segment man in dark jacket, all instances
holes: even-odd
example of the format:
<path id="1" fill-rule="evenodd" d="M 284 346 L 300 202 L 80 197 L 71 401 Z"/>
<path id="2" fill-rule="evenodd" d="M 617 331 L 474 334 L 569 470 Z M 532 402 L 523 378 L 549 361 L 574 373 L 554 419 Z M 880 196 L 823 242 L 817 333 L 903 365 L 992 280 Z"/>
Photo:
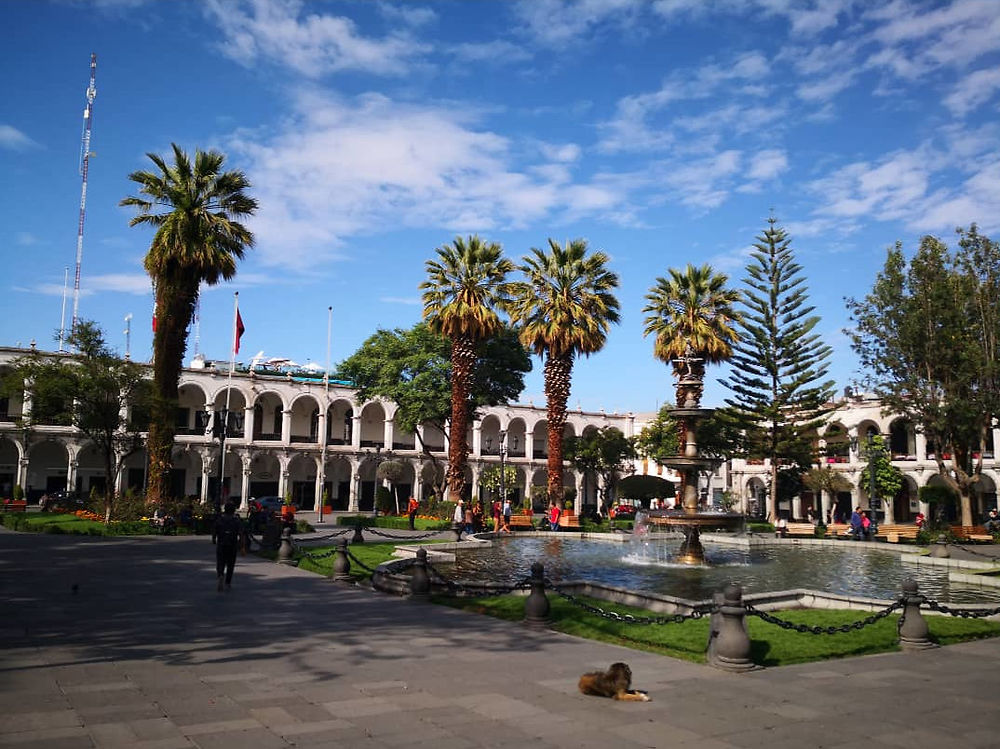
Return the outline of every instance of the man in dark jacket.
<path id="1" fill-rule="evenodd" d="M 227 502 L 222 515 L 217 518 L 213 528 L 212 540 L 216 547 L 217 575 L 217 591 L 230 591 L 232 578 L 239 546 L 243 538 L 243 522 L 235 513 L 235 503 Z"/>

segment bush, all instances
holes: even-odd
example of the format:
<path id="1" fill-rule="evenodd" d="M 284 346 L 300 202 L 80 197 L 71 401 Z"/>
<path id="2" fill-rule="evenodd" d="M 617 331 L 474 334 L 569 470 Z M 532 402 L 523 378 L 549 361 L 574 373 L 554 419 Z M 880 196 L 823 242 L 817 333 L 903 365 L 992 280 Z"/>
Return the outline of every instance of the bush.
<path id="1" fill-rule="evenodd" d="M 814 528 L 814 536 L 818 538 L 824 538 L 827 533 L 827 527 L 824 525 L 816 525 Z"/>
<path id="2" fill-rule="evenodd" d="M 301 534 L 315 533 L 314 527 L 310 525 L 307 521 L 301 519 L 296 521 L 295 526 L 295 532 Z"/>
<path id="3" fill-rule="evenodd" d="M 373 517 L 366 515 L 342 515 L 337 517 L 336 524 L 344 526 L 356 526 L 360 522 L 363 527 L 375 527 L 376 523 Z"/>
<path id="4" fill-rule="evenodd" d="M 16 501 L 20 501 L 24 499 L 24 492 L 22 486 L 19 484 L 15 484 L 13 491 L 13 499 Z"/>
<path id="5" fill-rule="evenodd" d="M 775 532 L 775 528 L 772 523 L 756 522 L 748 522 L 746 526 L 747 532 L 754 533 L 772 534 Z"/>
<path id="6" fill-rule="evenodd" d="M 456 502 L 450 501 L 442 501 L 438 503 L 437 516 L 451 523 L 453 519 L 456 506 Z"/>
<path id="7" fill-rule="evenodd" d="M 375 502 L 376 507 L 381 514 L 392 514 L 395 510 L 395 504 L 390 491 L 387 487 L 379 486 L 376 491 Z"/>

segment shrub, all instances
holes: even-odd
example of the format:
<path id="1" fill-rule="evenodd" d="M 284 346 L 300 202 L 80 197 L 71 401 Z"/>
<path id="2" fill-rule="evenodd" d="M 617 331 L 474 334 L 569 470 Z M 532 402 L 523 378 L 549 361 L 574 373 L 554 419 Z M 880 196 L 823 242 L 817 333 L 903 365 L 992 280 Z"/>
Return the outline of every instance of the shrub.
<path id="1" fill-rule="evenodd" d="M 381 514 L 392 514 L 395 510 L 395 505 L 390 491 L 387 487 L 379 486 L 376 491 L 375 502 L 376 507 Z"/>
<path id="2" fill-rule="evenodd" d="M 774 526 L 770 523 L 756 522 L 748 522 L 746 528 L 748 532 L 753 533 L 773 534 L 775 530 Z"/>
<path id="3" fill-rule="evenodd" d="M 13 499 L 16 501 L 20 501 L 24 499 L 24 490 L 20 484 L 15 484 L 13 490 Z"/>

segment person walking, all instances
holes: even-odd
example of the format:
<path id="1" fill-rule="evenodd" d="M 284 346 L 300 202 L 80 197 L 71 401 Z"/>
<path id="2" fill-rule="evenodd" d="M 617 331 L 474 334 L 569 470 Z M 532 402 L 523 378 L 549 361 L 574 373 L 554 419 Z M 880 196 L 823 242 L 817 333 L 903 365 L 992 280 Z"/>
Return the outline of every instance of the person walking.
<path id="1" fill-rule="evenodd" d="M 502 516 L 503 518 L 501 531 L 503 532 L 510 533 L 510 523 L 512 515 L 512 508 L 509 499 L 504 499 L 502 511 Z"/>
<path id="2" fill-rule="evenodd" d="M 409 526 L 409 530 L 415 530 L 415 518 L 420 505 L 413 496 L 410 496 L 408 501 L 407 510 Z"/>
<path id="3" fill-rule="evenodd" d="M 494 500 L 491 507 L 491 511 L 493 522 L 493 533 L 498 534 L 500 529 L 501 517 L 501 506 L 499 500 Z"/>
<path id="4" fill-rule="evenodd" d="M 212 540 L 216 547 L 217 577 L 217 588 L 218 592 L 230 590 L 237 555 L 240 543 L 243 538 L 243 522 L 235 513 L 235 503 L 229 501 L 225 505 L 223 514 L 217 518 L 213 527 Z"/>
<path id="5" fill-rule="evenodd" d="M 556 501 L 551 501 L 549 511 L 549 529 L 552 531 L 558 531 L 561 511 Z"/>

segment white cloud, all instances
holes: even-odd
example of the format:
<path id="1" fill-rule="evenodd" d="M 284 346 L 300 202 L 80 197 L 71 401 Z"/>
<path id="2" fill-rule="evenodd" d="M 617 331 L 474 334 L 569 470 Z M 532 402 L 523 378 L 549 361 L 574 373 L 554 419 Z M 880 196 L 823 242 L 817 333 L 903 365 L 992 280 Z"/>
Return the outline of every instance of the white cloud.
<path id="1" fill-rule="evenodd" d="M 0 124 L 0 148 L 7 148 L 13 150 L 23 150 L 40 145 L 19 130 L 10 125 Z"/>
<path id="2" fill-rule="evenodd" d="M 775 177 L 788 169 L 788 160 L 786 152 L 780 149 L 767 149 L 757 153 L 751 159 L 747 175 L 750 179 L 759 180 L 767 180 Z"/>
<path id="3" fill-rule="evenodd" d="M 604 23 L 613 23 L 626 26 L 633 22 L 636 14 L 642 6 L 634 0 L 521 0 L 514 8 L 526 34 L 542 44 L 553 46 L 562 45 L 587 34 Z"/>
<path id="4" fill-rule="evenodd" d="M 29 232 L 18 232 L 15 237 L 15 243 L 19 246 L 24 247 L 28 247 L 36 245 L 40 242 L 39 238 Z"/>
<path id="5" fill-rule="evenodd" d="M 728 196 L 730 178 L 739 171 L 742 156 L 738 150 L 728 150 L 700 160 L 688 160 L 682 165 L 675 165 L 665 170 L 662 176 L 663 180 L 672 188 L 672 197 L 684 205 L 704 211 L 719 206 Z"/>
<path id="6" fill-rule="evenodd" d="M 152 291 L 150 279 L 145 273 L 116 273 L 118 274 L 86 275 L 82 276 L 81 281 L 80 293 L 81 297 L 87 297 L 101 292 L 123 293 L 135 295 L 149 295 Z M 65 290 L 63 282 L 57 283 L 41 283 L 29 288 L 21 287 L 17 290 L 42 294 L 49 296 L 62 296 Z"/>
<path id="7" fill-rule="evenodd" d="M 976 71 L 962 79 L 951 94 L 946 97 L 945 103 L 952 112 L 958 116 L 962 116 L 975 109 L 991 99 L 996 91 L 1000 89 L 1000 68 L 989 68 Z"/>
<path id="8" fill-rule="evenodd" d="M 309 12 L 318 6 L 305 5 L 299 0 L 207 0 L 206 10 L 217 23 L 224 36 L 221 46 L 223 53 L 245 66 L 253 64 L 260 58 L 275 61 L 311 78 L 335 72 L 352 70 L 381 75 L 401 75 L 408 72 L 411 60 L 427 51 L 427 47 L 402 32 L 379 39 L 363 36 L 349 17 Z"/>
<path id="9" fill-rule="evenodd" d="M 384 18 L 413 27 L 425 26 L 437 21 L 438 15 L 432 8 L 422 7 L 411 4 L 404 5 L 396 2 L 381 2 L 378 6 L 379 12 Z"/>
<path id="10" fill-rule="evenodd" d="M 719 13 L 755 14 L 760 13 L 769 16 L 784 17 L 789 23 L 793 34 L 814 35 L 838 24 L 840 16 L 850 10 L 853 0 L 710 0 L 656 0 L 653 4 L 654 11 L 668 20 L 678 16 L 699 17 Z"/>
<path id="11" fill-rule="evenodd" d="M 294 105 L 295 113 L 278 133 L 263 139 L 247 133 L 234 133 L 227 150 L 241 155 L 262 208 L 250 223 L 259 242 L 254 254 L 265 264 L 302 269 L 332 258 L 347 236 L 385 230 L 386 226 L 443 228 L 456 232 L 485 231 L 501 226 L 521 226 L 531 222 L 620 210 L 626 194 L 617 184 L 597 181 L 574 185 L 564 164 L 578 157 L 578 147 L 572 144 L 555 145 L 547 155 L 554 160 L 520 165 L 517 154 L 539 154 L 535 148 L 515 148 L 508 139 L 479 127 L 465 106 L 400 103 L 375 93 L 346 101 L 315 92 L 301 92 Z"/>
<path id="12" fill-rule="evenodd" d="M 412 306 L 421 305 L 423 301 L 418 297 L 400 297 L 386 296 L 378 298 L 380 303 L 391 304 L 396 304 Z"/>
<path id="13" fill-rule="evenodd" d="M 469 42 L 455 45 L 450 49 L 457 60 L 467 62 L 485 62 L 500 65 L 526 61 L 532 58 L 531 53 L 525 48 L 505 40 L 494 40 L 489 42 Z"/>

